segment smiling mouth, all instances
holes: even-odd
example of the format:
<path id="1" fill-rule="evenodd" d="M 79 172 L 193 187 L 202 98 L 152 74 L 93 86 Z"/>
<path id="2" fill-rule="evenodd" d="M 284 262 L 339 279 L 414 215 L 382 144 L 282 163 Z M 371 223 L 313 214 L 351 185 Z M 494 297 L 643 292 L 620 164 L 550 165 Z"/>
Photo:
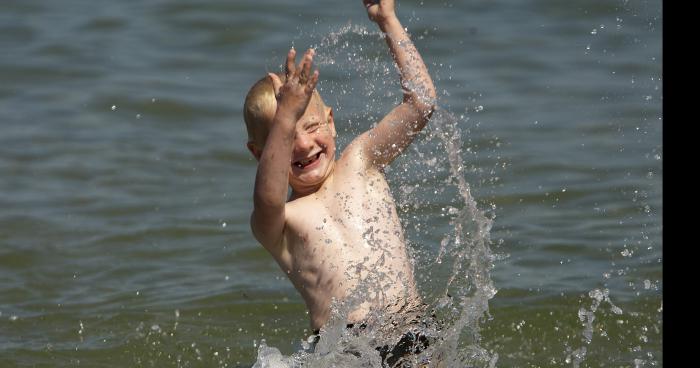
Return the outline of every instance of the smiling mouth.
<path id="1" fill-rule="evenodd" d="M 323 151 L 319 151 L 317 154 L 308 158 L 294 162 L 293 165 L 301 169 L 302 169 L 314 163 L 319 159 L 322 152 Z"/>

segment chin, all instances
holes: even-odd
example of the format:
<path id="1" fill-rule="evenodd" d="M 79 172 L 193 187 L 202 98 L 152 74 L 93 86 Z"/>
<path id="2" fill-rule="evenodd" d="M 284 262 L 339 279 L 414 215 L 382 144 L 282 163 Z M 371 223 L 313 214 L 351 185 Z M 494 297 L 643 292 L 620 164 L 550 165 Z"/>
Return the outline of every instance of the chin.
<path id="1" fill-rule="evenodd" d="M 292 168 L 290 171 L 290 177 L 289 181 L 293 190 L 299 193 L 314 192 L 322 185 L 332 172 L 333 164 L 325 155 L 315 163 L 315 167 L 303 170 L 296 168 Z"/>

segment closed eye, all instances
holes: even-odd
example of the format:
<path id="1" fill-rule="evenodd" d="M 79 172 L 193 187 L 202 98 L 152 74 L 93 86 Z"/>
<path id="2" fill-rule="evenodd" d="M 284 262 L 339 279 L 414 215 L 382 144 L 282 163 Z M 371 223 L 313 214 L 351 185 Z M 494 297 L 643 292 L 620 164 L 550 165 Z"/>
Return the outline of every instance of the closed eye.
<path id="1" fill-rule="evenodd" d="M 315 123 L 308 125 L 305 130 L 307 134 L 311 134 L 315 133 L 319 130 L 320 126 L 320 124 L 318 123 Z"/>

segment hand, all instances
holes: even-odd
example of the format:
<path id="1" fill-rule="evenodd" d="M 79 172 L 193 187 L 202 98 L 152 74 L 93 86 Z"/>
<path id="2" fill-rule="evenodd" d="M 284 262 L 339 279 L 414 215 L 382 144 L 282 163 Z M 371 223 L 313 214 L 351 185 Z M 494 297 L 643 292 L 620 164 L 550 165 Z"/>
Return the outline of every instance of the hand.
<path id="1" fill-rule="evenodd" d="M 375 22 L 380 24 L 390 18 L 395 16 L 395 0 L 362 0 L 365 7 L 366 7 L 369 19 Z"/>
<path id="2" fill-rule="evenodd" d="M 271 73 L 268 74 L 272 81 L 275 94 L 277 101 L 277 113 L 291 113 L 295 123 L 304 113 L 318 81 L 319 72 L 316 70 L 310 75 L 313 59 L 315 53 L 313 49 L 309 49 L 305 54 L 298 66 L 295 66 L 295 61 L 296 51 L 292 48 L 288 53 L 285 68 L 285 74 L 286 78 L 284 82 L 280 79 L 278 75 Z"/>

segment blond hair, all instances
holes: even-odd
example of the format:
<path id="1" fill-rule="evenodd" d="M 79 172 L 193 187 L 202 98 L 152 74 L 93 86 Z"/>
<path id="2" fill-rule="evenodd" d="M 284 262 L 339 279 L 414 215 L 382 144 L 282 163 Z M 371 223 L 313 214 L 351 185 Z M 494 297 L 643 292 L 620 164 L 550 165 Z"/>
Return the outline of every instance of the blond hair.
<path id="1" fill-rule="evenodd" d="M 274 116 L 277 104 L 272 81 L 269 76 L 265 76 L 256 82 L 250 89 L 245 99 L 243 111 L 249 141 L 253 141 L 257 139 L 265 140 L 265 137 L 256 137 L 256 132 L 261 132 L 260 127 L 267 127 L 270 122 L 271 117 Z M 321 107 L 326 107 L 318 91 L 315 88 L 312 95 L 312 102 L 319 103 Z M 276 73 L 284 84 L 286 79 L 285 75 L 281 73 Z"/>

